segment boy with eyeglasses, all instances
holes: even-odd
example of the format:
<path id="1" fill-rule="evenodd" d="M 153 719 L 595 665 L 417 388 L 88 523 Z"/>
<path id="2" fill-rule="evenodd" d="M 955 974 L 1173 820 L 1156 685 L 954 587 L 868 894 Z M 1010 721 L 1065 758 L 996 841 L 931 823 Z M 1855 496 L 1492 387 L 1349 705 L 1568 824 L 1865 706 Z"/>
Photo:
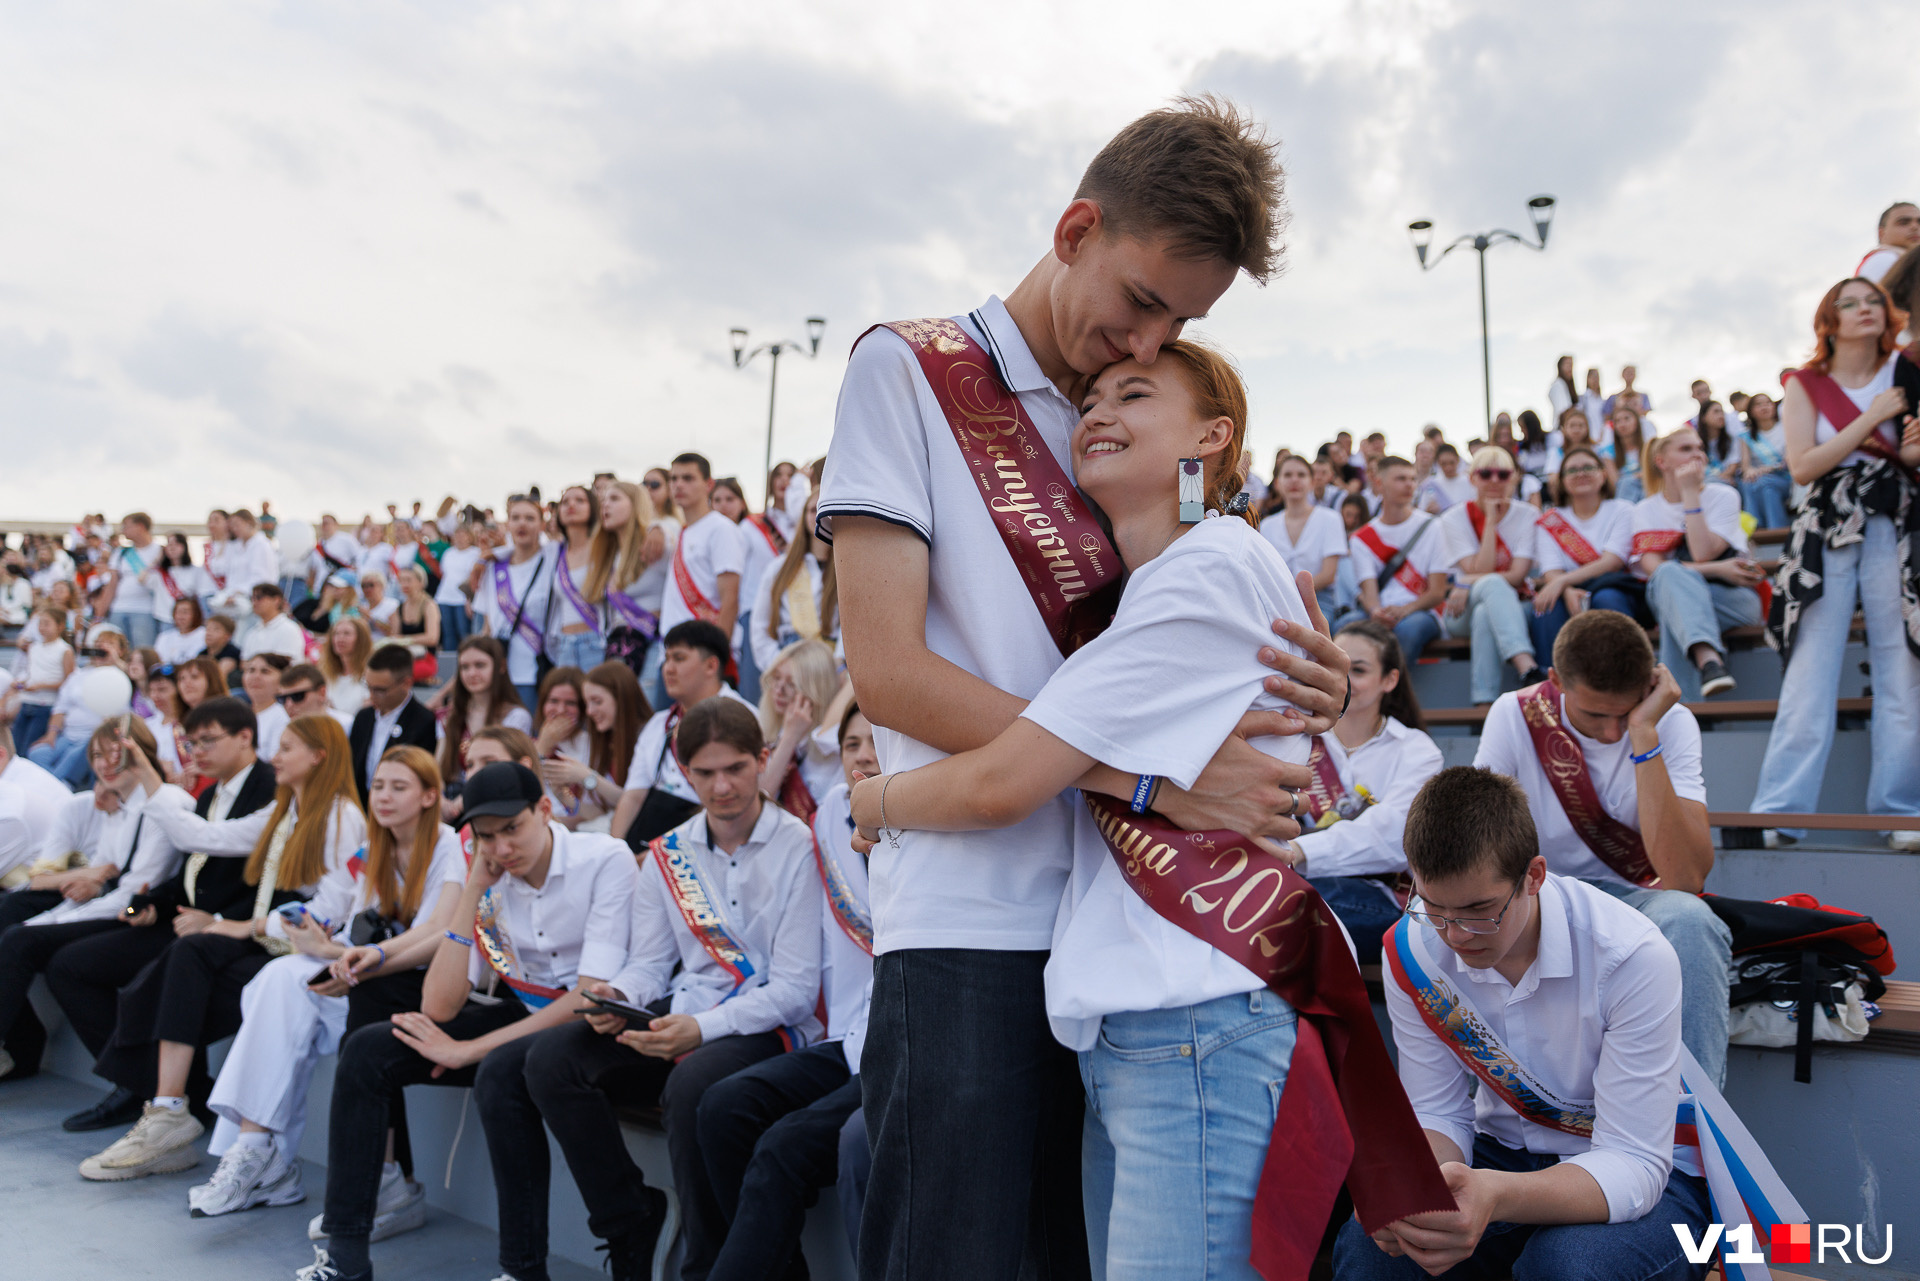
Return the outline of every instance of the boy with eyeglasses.
<path id="1" fill-rule="evenodd" d="M 1411 1281 L 1467 1263 L 1474 1274 L 1595 1281 L 1703 1276 L 1707 1265 L 1687 1263 L 1673 1224 L 1700 1238 L 1711 1212 L 1695 1149 L 1676 1146 L 1676 1116 L 1682 1085 L 1678 959 L 1653 924 L 1612 897 L 1574 878 L 1550 874 L 1538 841 L 1528 793 L 1511 779 L 1482 769 L 1455 766 L 1430 779 L 1410 807 L 1404 842 L 1416 896 L 1385 942 L 1391 975 L 1385 986 L 1403 1084 L 1457 1203 L 1453 1212 L 1409 1216 L 1368 1235 L 1356 1221 L 1344 1224 L 1335 1247 L 1335 1276 L 1342 1281 Z"/>

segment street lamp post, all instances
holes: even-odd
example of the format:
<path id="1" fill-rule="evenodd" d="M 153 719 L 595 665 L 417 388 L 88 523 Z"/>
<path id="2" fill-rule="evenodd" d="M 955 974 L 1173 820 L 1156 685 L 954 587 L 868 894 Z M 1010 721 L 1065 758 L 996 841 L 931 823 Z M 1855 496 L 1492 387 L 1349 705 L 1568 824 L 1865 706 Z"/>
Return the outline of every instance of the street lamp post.
<path id="1" fill-rule="evenodd" d="M 768 479 L 767 497 L 770 501 L 775 404 L 778 364 L 781 355 L 790 350 L 811 358 L 817 357 L 826 322 L 823 317 L 813 316 L 805 320 L 808 337 L 805 343 L 790 339 L 760 345 L 749 351 L 747 347 L 748 329 L 736 326 L 730 330 L 733 360 L 736 368 L 745 368 L 754 358 L 763 353 L 770 354 L 771 366 L 764 474 Z"/>
<path id="2" fill-rule="evenodd" d="M 1464 246 L 1472 247 L 1479 255 L 1479 278 L 1483 365 L 1483 422 L 1490 425 L 1492 421 L 1490 379 L 1490 346 L 1486 278 L 1486 251 L 1496 244 L 1509 241 L 1540 252 L 1544 250 L 1556 203 L 1555 197 L 1540 194 L 1528 200 L 1528 211 L 1538 238 L 1537 243 L 1510 231 L 1502 229 L 1460 236 L 1429 261 L 1429 250 L 1433 237 L 1433 222 L 1424 219 L 1408 224 L 1408 232 L 1423 271 L 1432 269 L 1451 252 Z"/>

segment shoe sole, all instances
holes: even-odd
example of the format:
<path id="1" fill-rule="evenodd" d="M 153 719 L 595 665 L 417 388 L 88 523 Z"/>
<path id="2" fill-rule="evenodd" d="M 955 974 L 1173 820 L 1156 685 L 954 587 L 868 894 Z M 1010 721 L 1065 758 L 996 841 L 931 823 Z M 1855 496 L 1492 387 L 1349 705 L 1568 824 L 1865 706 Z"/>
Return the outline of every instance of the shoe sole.
<path id="1" fill-rule="evenodd" d="M 1710 698 L 1732 690 L 1736 687 L 1736 681 L 1730 676 L 1707 682 L 1702 685 L 1701 698 Z"/>
<path id="2" fill-rule="evenodd" d="M 297 1180 L 292 1183 L 291 1192 L 284 1186 L 266 1185 L 251 1191 L 244 1203 L 231 1209 L 211 1212 L 194 1205 L 190 1210 L 190 1217 L 197 1218 L 220 1217 L 258 1207 L 278 1208 L 298 1204 L 306 1199 L 303 1184 Z"/>
<path id="3" fill-rule="evenodd" d="M 425 1199 L 424 1194 L 406 1206 L 376 1218 L 373 1230 L 369 1236 L 369 1243 L 381 1241 L 402 1233 L 423 1227 L 426 1219 Z M 309 1241 L 326 1241 L 329 1235 L 320 1227 L 324 1216 L 317 1216 L 309 1223 Z"/>
<path id="4" fill-rule="evenodd" d="M 679 1209 L 676 1195 L 672 1190 L 662 1189 L 665 1194 L 667 1203 L 665 1216 L 655 1245 L 650 1271 L 651 1281 L 666 1281 L 666 1266 L 679 1233 Z"/>
<path id="5" fill-rule="evenodd" d="M 78 1168 L 81 1176 L 91 1181 L 126 1181 L 150 1175 L 176 1173 L 192 1168 L 200 1162 L 200 1154 L 189 1147 L 179 1151 L 163 1154 L 139 1166 L 123 1167 L 105 1167 L 84 1163 Z"/>

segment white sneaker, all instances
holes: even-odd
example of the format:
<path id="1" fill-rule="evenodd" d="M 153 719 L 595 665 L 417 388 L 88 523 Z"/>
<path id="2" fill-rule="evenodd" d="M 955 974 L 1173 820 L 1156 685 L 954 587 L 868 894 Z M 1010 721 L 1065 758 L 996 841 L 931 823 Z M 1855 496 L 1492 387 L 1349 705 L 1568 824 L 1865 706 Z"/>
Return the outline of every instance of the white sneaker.
<path id="1" fill-rule="evenodd" d="M 327 1250 L 315 1245 L 315 1262 L 295 1272 L 294 1281 L 344 1281 L 344 1274 L 330 1261 Z"/>
<path id="2" fill-rule="evenodd" d="M 423 1184 L 403 1178 L 396 1166 L 391 1177 L 383 1175 L 375 1211 L 375 1218 L 368 1242 L 376 1242 L 424 1226 L 426 1215 Z M 309 1240 L 316 1241 L 328 1239 L 322 1225 L 324 1214 L 312 1217 L 309 1226 Z"/>
<path id="3" fill-rule="evenodd" d="M 1920 831 L 1910 830 L 1901 830 L 1888 833 L 1888 844 L 1891 849 L 1906 852 L 1920 852 Z"/>
<path id="4" fill-rule="evenodd" d="M 295 1204 L 304 1199 L 304 1190 L 297 1160 L 289 1161 L 282 1158 L 273 1143 L 258 1146 L 233 1145 L 224 1155 L 210 1181 L 189 1190 L 191 1217 L 212 1217 L 244 1210 L 260 1205 L 283 1206 Z"/>
<path id="5" fill-rule="evenodd" d="M 1774 829 L 1763 829 L 1762 834 L 1763 847 L 1771 849 L 1787 848 L 1798 844 L 1798 839 L 1790 835 Z"/>
<path id="6" fill-rule="evenodd" d="M 122 1181 L 153 1174 L 175 1172 L 187 1169 L 198 1163 L 199 1154 L 192 1145 L 204 1132 L 203 1125 L 184 1108 L 177 1111 L 148 1102 L 138 1123 L 124 1136 L 104 1151 L 82 1162 L 78 1170 L 84 1178 L 95 1181 Z"/>

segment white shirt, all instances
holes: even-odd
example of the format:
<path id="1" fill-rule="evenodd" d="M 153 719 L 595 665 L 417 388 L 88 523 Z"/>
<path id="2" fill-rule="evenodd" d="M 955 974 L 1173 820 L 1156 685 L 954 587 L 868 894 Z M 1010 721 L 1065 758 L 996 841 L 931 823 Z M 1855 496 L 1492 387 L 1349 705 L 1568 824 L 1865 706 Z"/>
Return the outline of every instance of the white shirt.
<path id="1" fill-rule="evenodd" d="M 1864 411 L 1878 395 L 1892 387 L 1896 360 L 1893 356 L 1888 356 L 1870 381 L 1861 388 L 1848 388 L 1834 379 L 1835 384 L 1859 410 Z M 1816 411 L 1815 440 L 1817 446 L 1833 439 L 1846 424 L 1835 424 L 1822 412 Z M 1893 423 L 1884 422 L 1875 428 L 1883 445 L 1898 448 L 1897 429 Z M 1839 464 L 1843 466 L 1867 462 L 1875 456 L 1860 450 L 1854 450 Z"/>
<path id="2" fill-rule="evenodd" d="M 1463 561 L 1479 552 L 1482 537 L 1474 532 L 1469 504 L 1463 503 L 1451 507 L 1439 517 L 1440 526 L 1426 536 L 1423 542 L 1438 535 L 1445 546 L 1444 559 L 1449 568 L 1459 570 Z M 1535 533 L 1539 510 L 1516 498 L 1498 524 L 1497 536 L 1513 560 L 1535 560 Z"/>
<path id="3" fill-rule="evenodd" d="M 1347 791 L 1363 785 L 1374 800 L 1357 818 L 1338 821 L 1325 828 L 1305 832 L 1295 841 L 1308 857 L 1301 874 L 1311 876 L 1359 876 L 1398 873 L 1407 870 L 1403 839 L 1407 811 L 1421 787 L 1445 766 L 1441 751 L 1428 735 L 1387 716 L 1379 734 L 1349 752 L 1332 732 L 1323 736 L 1326 749 Z"/>
<path id="4" fill-rule="evenodd" d="M 1528 1153 L 1557 1154 L 1588 1172 L 1606 1195 L 1611 1223 L 1639 1220 L 1660 1202 L 1672 1170 L 1675 1117 L 1680 1089 L 1680 966 L 1676 954 L 1649 919 L 1601 890 L 1549 874 L 1536 901 L 1540 912 L 1539 954 L 1516 986 L 1493 970 L 1468 967 L 1424 924 L 1407 926 L 1422 970 L 1444 981 L 1540 1083 L 1567 1102 L 1593 1102 L 1597 1114 L 1591 1140 L 1521 1119 L 1492 1089 L 1474 1088 L 1478 1080 L 1431 1030 L 1398 982 L 1385 984 L 1400 1075 L 1421 1127 L 1446 1135 L 1470 1155 L 1476 1132 Z"/>
<path id="5" fill-rule="evenodd" d="M 53 688 L 22 689 L 21 696 L 24 703 L 42 706 L 51 705 L 57 698 L 60 686 L 66 681 L 65 660 L 74 653 L 72 646 L 62 639 L 47 641 L 36 637 L 28 645 L 25 652 L 25 672 L 21 682 L 23 686 L 53 686 Z"/>
<path id="6" fill-rule="evenodd" d="M 256 732 L 257 754 L 260 760 L 270 764 L 280 739 L 291 719 L 284 705 L 276 701 L 272 706 L 256 714 Z"/>
<path id="7" fill-rule="evenodd" d="M 658 616 L 663 610 L 667 582 L 671 575 L 671 566 L 681 527 L 678 521 L 669 517 L 662 517 L 655 520 L 655 526 L 662 531 L 664 545 L 662 555 L 644 569 L 640 576 L 622 590 L 639 605 Z"/>
<path id="8" fill-rule="evenodd" d="M 231 819 L 210 817 L 228 811 L 245 775 L 233 779 L 231 790 L 217 795 L 208 818 L 199 817 L 191 808 L 147 809 L 150 825 L 157 822 L 177 848 L 217 857 L 249 857 L 271 821 L 276 805 L 270 804 L 244 816 Z M 323 866 L 320 880 L 305 886 L 276 881 L 276 891 L 296 891 L 309 897 L 309 913 L 336 928 L 345 922 L 354 892 L 348 860 L 366 845 L 366 819 L 356 805 L 336 800 L 329 814 L 323 841 Z M 267 913 L 265 931 L 269 937 L 286 939 L 284 925 L 276 911 Z M 282 821 L 290 824 L 298 822 L 298 798 L 291 802 Z"/>
<path id="9" fill-rule="evenodd" d="M 366 777 L 370 786 L 380 760 L 398 732 L 399 720 L 406 707 L 414 701 L 410 693 L 408 698 L 390 712 L 375 711 L 371 735 L 364 764 Z M 364 685 L 362 691 L 364 697 Z"/>
<path id="10" fill-rule="evenodd" d="M 824 1040 L 841 1040 L 850 1071 L 857 1075 L 871 1001 L 873 958 L 848 935 L 826 900 L 822 881 L 821 934 L 821 977 L 823 1001 L 828 1015 Z M 822 796 L 813 821 L 813 834 L 822 851 L 830 850 L 859 909 L 869 911 L 867 859 L 851 849 L 852 826 L 848 790 L 844 782 Z"/>
<path id="11" fill-rule="evenodd" d="M 721 604 L 718 583 L 719 574 L 732 573 L 739 577 L 741 597 L 746 593 L 747 544 L 739 528 L 716 511 L 711 511 L 680 533 L 678 548 L 693 584 L 706 601 L 717 609 Z M 678 579 L 669 561 L 660 619 L 660 632 L 663 637 L 675 626 L 696 617 L 692 605 L 683 597 Z"/>
<path id="12" fill-rule="evenodd" d="M 667 738 L 667 728 L 670 718 L 677 729 L 678 721 L 672 706 L 654 714 L 640 732 L 623 786 L 625 790 L 645 791 L 656 787 L 682 799 L 699 803 L 699 797 L 683 773 L 675 751 Z M 723 685 L 717 697 L 730 698 L 758 712 L 730 686 Z"/>
<path id="13" fill-rule="evenodd" d="M 170 627 L 158 634 L 153 646 L 163 662 L 177 666 L 205 652 L 205 628 L 200 627 L 183 634 L 175 628 Z"/>
<path id="14" fill-rule="evenodd" d="M 55 698 L 53 714 L 63 718 L 59 738 L 84 743 L 102 723 L 102 718 L 86 706 L 80 697 L 81 681 L 90 668 L 80 666 L 63 682 Z"/>
<path id="15" fill-rule="evenodd" d="M 824 532 L 840 514 L 875 517 L 910 529 L 929 544 L 926 648 L 1003 691 L 1025 700 L 1033 697 L 1064 661 L 997 531 L 990 511 L 912 350 L 890 330 L 875 330 L 854 348 L 841 390 L 818 508 Z M 1048 947 L 1072 860 L 1075 795 L 1069 790 L 1012 828 L 978 832 L 910 832 L 876 850 L 870 865 L 877 951 L 928 947 L 1039 951 Z M 1001 300 L 993 297 L 970 318 L 954 318 L 989 349 L 1062 473 L 1071 474 L 1070 436 L 1079 419 L 1078 407 L 1047 380 Z M 876 748 L 884 770 L 903 771 L 941 759 L 947 754 L 891 729 L 875 726 Z"/>
<path id="16" fill-rule="evenodd" d="M 127 546 L 117 547 L 112 554 L 110 564 L 116 575 L 112 608 L 112 613 L 150 615 L 154 608 L 154 593 L 145 580 L 150 568 L 158 563 L 164 549 L 158 542 L 150 542 L 144 549 Z"/>
<path id="17" fill-rule="evenodd" d="M 247 601 L 254 585 L 278 582 L 279 556 L 264 533 L 257 531 L 245 541 L 229 543 L 230 553 L 222 560 L 226 576 L 225 594 L 237 601 Z"/>
<path id="18" fill-rule="evenodd" d="M 263 653 L 274 653 L 286 656 L 291 663 L 305 662 L 307 633 L 289 614 L 282 612 L 270 621 L 262 622 L 250 630 L 241 642 L 242 660 Z"/>
<path id="19" fill-rule="evenodd" d="M 1316 506 L 1311 509 L 1297 542 L 1289 538 L 1287 512 L 1279 510 L 1264 518 L 1259 531 L 1280 553 L 1291 573 L 1307 572 L 1318 576 L 1326 557 L 1343 557 L 1349 554 L 1347 535 L 1340 515 L 1333 509 Z"/>
<path id="20" fill-rule="evenodd" d="M 182 851 L 157 822 L 143 821 L 146 811 L 166 807 L 192 812 L 193 798 L 177 786 L 164 784 L 151 796 L 137 786 L 112 815 L 95 809 L 92 792 L 73 795 L 54 831 L 43 845 L 40 856 L 56 858 L 75 851 L 89 853 L 89 866 L 113 865 L 120 881 L 113 889 L 83 903 L 65 901 L 27 921 L 36 925 L 116 918 L 142 888 L 157 886 L 172 876 L 182 860 Z"/>
<path id="21" fill-rule="evenodd" d="M 500 919 L 527 982 L 552 988 L 571 989 L 582 976 L 605 979 L 618 972 L 627 957 L 633 897 L 637 876 L 634 854 L 624 842 L 603 834 L 574 833 L 550 821 L 553 849 L 546 877 L 538 889 L 508 873 L 496 881 L 495 894 L 501 904 Z M 469 959 L 468 978 L 478 991 L 493 992 L 495 974 L 477 942 Z"/>
<path id="22" fill-rule="evenodd" d="M 791 614 L 785 593 L 777 600 L 773 599 L 773 590 L 783 562 L 777 558 L 766 565 L 757 582 L 751 599 L 752 625 L 749 635 L 750 646 L 758 669 L 763 673 L 769 670 L 781 650 L 801 639 L 791 625 Z M 824 571 L 811 554 L 801 559 L 801 570 L 812 593 L 817 616 Z M 777 617 L 778 636 L 768 636 L 767 621 Z M 837 631 L 836 619 L 820 619 L 821 625 L 830 631 Z M 835 643 L 830 636 L 827 643 Z"/>
<path id="23" fill-rule="evenodd" d="M 1451 562 L 1447 555 L 1444 529 L 1435 528 L 1422 534 L 1409 553 L 1404 563 L 1418 573 L 1429 578 L 1436 574 L 1444 577 Z M 1390 550 L 1396 551 L 1426 522 L 1437 518 L 1415 509 L 1403 522 L 1391 525 L 1384 523 L 1384 518 L 1378 516 L 1361 529 L 1372 529 Z M 1349 542 L 1351 561 L 1358 582 L 1363 583 L 1376 579 L 1385 564 L 1357 533 Z M 1409 590 L 1395 574 L 1379 591 L 1379 603 L 1383 606 L 1407 604 L 1417 599 L 1417 594 Z"/>
<path id="24" fill-rule="evenodd" d="M 1893 246 L 1878 245 L 1863 257 L 1853 275 L 1878 283 L 1899 259 L 1904 251 Z"/>
<path id="25" fill-rule="evenodd" d="M 1178 787 L 1189 788 L 1249 709 L 1280 710 L 1290 705 L 1265 691 L 1259 649 L 1276 644 L 1270 625 L 1278 617 L 1307 626 L 1306 611 L 1280 554 L 1243 521 L 1226 517 L 1204 520 L 1131 575 L 1111 627 L 1068 659 L 1021 714 L 1071 746 L 1127 774 L 1159 774 Z M 1161 917 L 1129 885 L 1083 806 L 1076 806 L 1074 863 L 1046 970 L 1047 1007 L 1055 1037 L 1075 1051 L 1093 1047 L 1103 1015 L 1120 1011 L 1174 1008 L 1264 988 L 1264 980 L 1234 959 Z M 1253 746 L 1285 761 L 1305 762 L 1310 742 L 1303 735 L 1253 740 Z"/>
<path id="26" fill-rule="evenodd" d="M 327 684 L 329 708 L 338 717 L 344 717 L 349 727 L 354 716 L 366 703 L 368 695 L 364 679 L 344 673 Z"/>
<path id="27" fill-rule="evenodd" d="M 41 842 L 73 795 L 70 789 L 53 774 L 23 756 L 14 754 L 0 773 L 0 875 L 31 862 L 39 851 Z"/>
<path id="28" fill-rule="evenodd" d="M 1541 853 L 1547 860 L 1549 870 L 1557 874 L 1627 883 L 1600 859 L 1574 830 L 1557 795 L 1549 784 L 1518 703 L 1519 693 L 1504 693 L 1489 709 L 1473 764 L 1515 778 L 1528 795 Z M 1583 735 L 1563 714 L 1562 723 L 1580 747 L 1604 811 L 1637 832 L 1640 828 L 1631 744 L 1626 736 L 1609 745 Z M 1676 797 L 1706 803 L 1701 761 L 1702 741 L 1697 721 L 1688 709 L 1678 704 L 1663 716 L 1657 728 L 1663 760 Z"/>
<path id="29" fill-rule="evenodd" d="M 748 520 L 744 519 L 735 526 L 740 535 L 743 559 L 739 589 L 739 611 L 743 614 L 754 605 L 754 591 L 771 565 L 777 565 L 785 556 L 784 548 L 776 550 L 765 534 Z"/>
<path id="30" fill-rule="evenodd" d="M 720 965 L 691 931 L 656 857 L 647 854 L 633 898 L 629 953 L 612 985 L 641 1007 L 671 993 L 671 1013 L 693 1015 L 706 1042 L 730 1035 L 750 1035 L 785 1028 L 800 1029 L 803 1041 L 815 1040 L 821 1030 L 813 1012 L 820 990 L 822 896 L 808 826 L 774 805 L 765 803 L 748 838 L 731 854 L 711 845 L 706 815 L 697 814 L 663 839 L 686 852 L 733 939 L 750 955 L 755 972 L 738 992 L 736 976 Z"/>
<path id="31" fill-rule="evenodd" d="M 1611 552 L 1619 556 L 1624 563 L 1630 560 L 1633 517 L 1633 505 L 1619 499 L 1604 499 L 1592 519 L 1581 519 L 1571 506 L 1554 509 L 1600 556 Z M 1568 572 L 1580 568 L 1545 528 L 1538 528 L 1535 539 L 1536 565 L 1541 573 Z"/>
<path id="32" fill-rule="evenodd" d="M 357 570 L 361 555 L 361 550 L 353 535 L 343 530 L 337 530 L 334 534 L 318 543 L 309 558 L 311 570 L 317 582 L 323 582 L 326 577 L 343 569 Z"/>
<path id="33" fill-rule="evenodd" d="M 1741 518 L 1741 496 L 1732 486 L 1712 481 L 1703 487 L 1701 498 L 1702 514 L 1710 531 L 1724 539 L 1735 553 L 1744 554 L 1749 547 Z M 1632 534 L 1638 535 L 1644 532 L 1677 531 L 1682 535 L 1682 544 L 1666 555 L 1674 560 L 1684 547 L 1685 516 L 1682 504 L 1668 501 L 1661 492 L 1656 491 L 1638 502 L 1633 511 Z M 1635 574 L 1643 578 L 1649 576 L 1637 557 L 1632 557 L 1629 564 Z"/>
<path id="34" fill-rule="evenodd" d="M 152 563 L 142 579 L 143 584 L 149 588 L 152 599 L 151 614 L 164 625 L 171 625 L 175 603 L 180 599 L 196 599 L 210 593 L 213 586 L 202 569 L 191 565 L 162 568 L 159 564 L 160 556 L 156 554 L 149 558 Z M 167 586 L 169 579 L 174 587 L 170 591 Z"/>
<path id="35" fill-rule="evenodd" d="M 1473 482 L 1464 463 L 1451 480 L 1437 469 L 1422 483 L 1416 505 L 1424 509 L 1431 506 L 1443 512 L 1460 503 L 1473 499 L 1477 495 Z"/>
<path id="36" fill-rule="evenodd" d="M 470 600 L 463 590 L 474 566 L 481 559 L 481 551 L 476 545 L 464 548 L 449 546 L 439 556 L 441 580 L 433 598 L 440 604 L 466 606 Z"/>
<path id="37" fill-rule="evenodd" d="M 538 667 L 536 650 L 523 633 L 530 629 L 533 634 L 543 635 L 552 592 L 553 561 L 556 555 L 552 545 L 543 545 L 539 553 L 516 565 L 510 562 L 511 546 L 496 551 L 494 561 L 508 561 L 508 576 L 515 602 L 510 608 L 496 597 L 493 565 L 484 567 L 473 607 L 475 614 L 486 622 L 489 633 L 507 647 L 509 682 L 520 685 L 536 684 Z M 513 623 L 524 607 L 525 626 L 516 628 Z"/>

